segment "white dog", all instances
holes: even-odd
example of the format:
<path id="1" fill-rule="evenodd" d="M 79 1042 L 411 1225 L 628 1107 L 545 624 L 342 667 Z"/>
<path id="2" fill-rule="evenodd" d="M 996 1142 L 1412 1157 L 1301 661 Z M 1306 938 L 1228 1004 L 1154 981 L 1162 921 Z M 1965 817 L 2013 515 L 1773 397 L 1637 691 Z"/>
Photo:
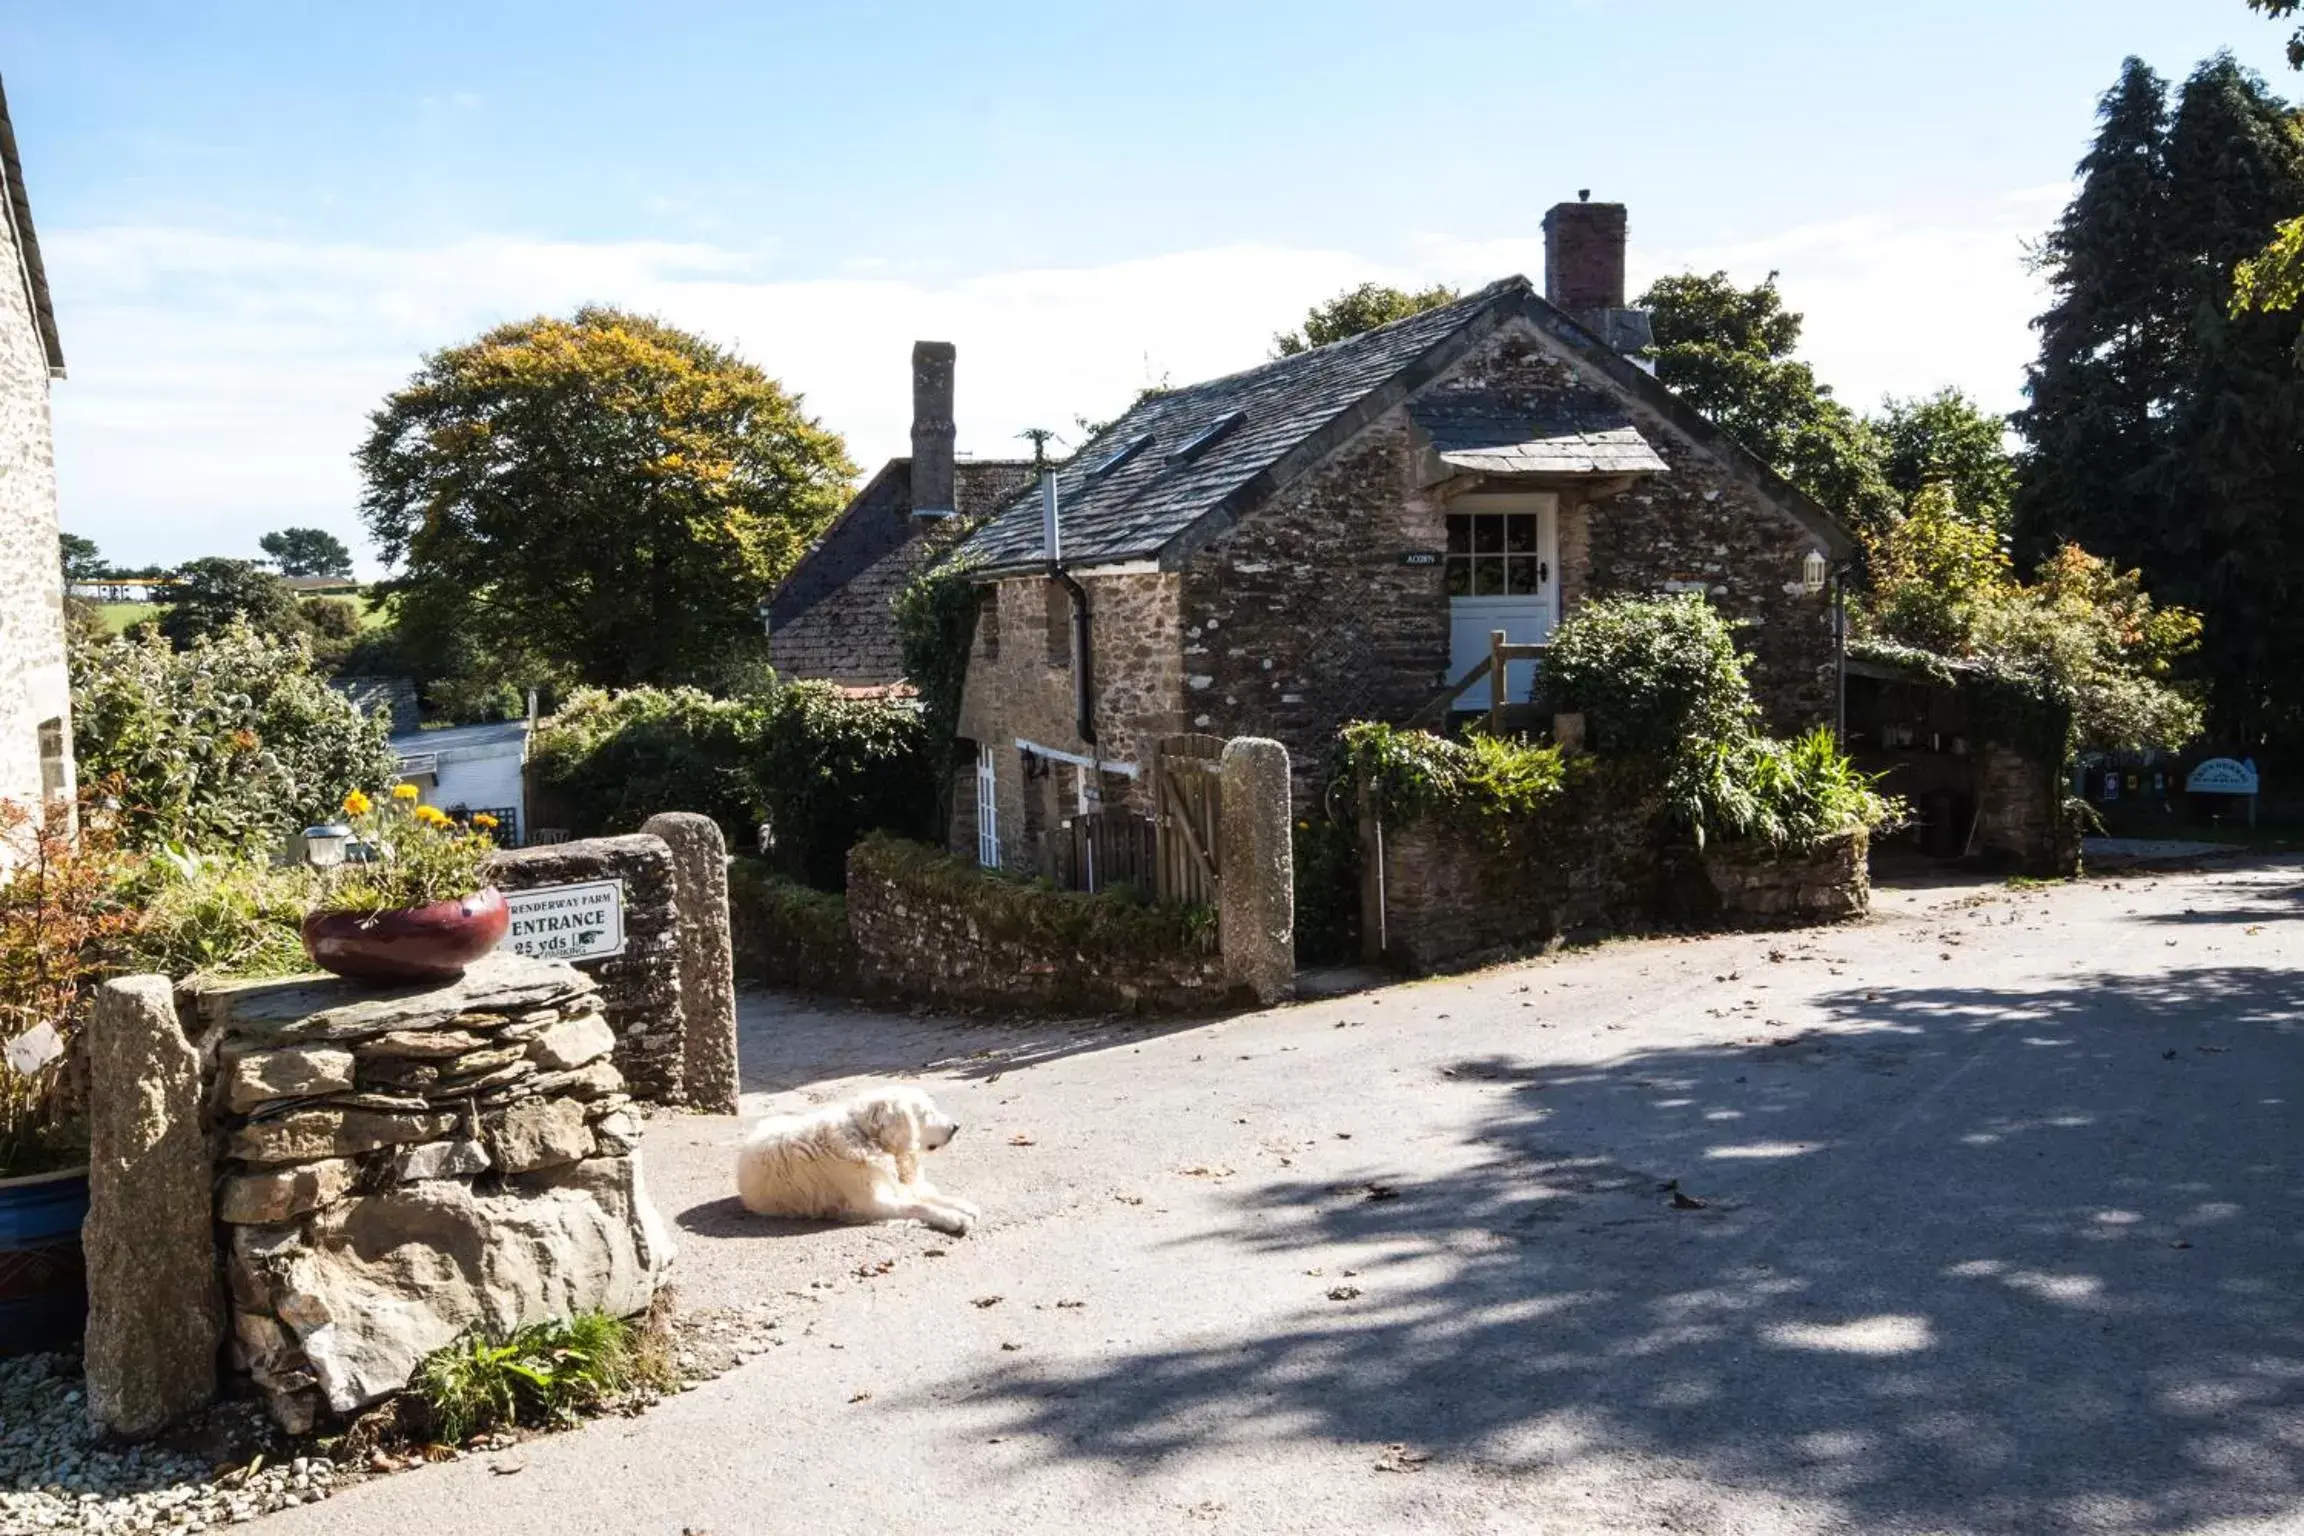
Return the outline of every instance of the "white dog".
<path id="1" fill-rule="evenodd" d="M 800 1114 L 765 1117 L 748 1132 L 737 1157 L 739 1199 L 756 1214 L 863 1222 L 910 1219 L 951 1235 L 965 1235 L 981 1214 L 975 1204 L 938 1192 L 920 1173 L 921 1156 L 948 1144 L 960 1127 L 915 1086 L 894 1086 Z"/>

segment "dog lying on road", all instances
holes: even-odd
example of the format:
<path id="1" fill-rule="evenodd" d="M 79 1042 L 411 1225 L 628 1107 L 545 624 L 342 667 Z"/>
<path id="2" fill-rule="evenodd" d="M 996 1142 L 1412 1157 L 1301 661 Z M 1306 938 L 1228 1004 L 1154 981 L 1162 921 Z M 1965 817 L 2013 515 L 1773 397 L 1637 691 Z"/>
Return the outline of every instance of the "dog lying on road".
<path id="1" fill-rule="evenodd" d="M 948 1144 L 960 1127 L 918 1087 L 895 1085 L 801 1114 L 770 1116 L 748 1131 L 737 1158 L 737 1188 L 744 1207 L 757 1214 L 860 1222 L 913 1220 L 950 1235 L 965 1235 L 981 1215 L 976 1205 L 938 1191 L 921 1173 L 921 1157 Z"/>

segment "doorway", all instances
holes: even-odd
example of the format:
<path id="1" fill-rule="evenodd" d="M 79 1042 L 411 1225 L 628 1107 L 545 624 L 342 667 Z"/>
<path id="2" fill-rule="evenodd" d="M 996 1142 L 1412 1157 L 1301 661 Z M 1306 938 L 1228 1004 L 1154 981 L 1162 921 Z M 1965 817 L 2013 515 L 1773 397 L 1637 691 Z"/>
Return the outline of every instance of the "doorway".
<path id="1" fill-rule="evenodd" d="M 1465 495 L 1452 503 L 1446 518 L 1445 588 L 1450 604 L 1449 678 L 1461 677 L 1489 655 L 1491 631 L 1502 629 L 1510 643 L 1533 644 L 1546 642 L 1558 615 L 1557 494 L 1543 493 Z M 1525 701 L 1533 690 L 1536 662 L 1512 662 L 1506 674 L 1507 699 Z M 1489 695 L 1485 687 L 1468 689 L 1451 704 L 1456 711 L 1486 709 Z"/>

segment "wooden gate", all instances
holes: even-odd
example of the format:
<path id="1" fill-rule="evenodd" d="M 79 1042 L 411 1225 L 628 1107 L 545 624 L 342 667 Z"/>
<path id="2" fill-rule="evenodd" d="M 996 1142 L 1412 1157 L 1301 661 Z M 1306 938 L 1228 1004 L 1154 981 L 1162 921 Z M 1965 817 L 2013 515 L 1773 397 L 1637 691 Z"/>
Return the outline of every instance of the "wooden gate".
<path id="1" fill-rule="evenodd" d="M 1183 735 L 1164 739 L 1156 749 L 1153 766 L 1157 835 L 1155 853 L 1157 888 L 1161 899 L 1190 904 L 1213 905 L 1218 903 L 1222 870 L 1220 762 L 1226 740 L 1208 735 Z"/>

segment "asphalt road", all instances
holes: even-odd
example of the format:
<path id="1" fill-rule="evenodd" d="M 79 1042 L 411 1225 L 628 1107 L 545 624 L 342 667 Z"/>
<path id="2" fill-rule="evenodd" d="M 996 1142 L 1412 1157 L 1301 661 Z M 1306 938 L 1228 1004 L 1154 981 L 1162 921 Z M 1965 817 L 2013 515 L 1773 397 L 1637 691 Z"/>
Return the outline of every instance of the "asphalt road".
<path id="1" fill-rule="evenodd" d="M 2304 1531 L 2304 1206 L 2296 1182 L 2304 1083 L 2304 868 L 2292 865 L 2033 890 L 1988 886 L 1883 892 L 1867 925 L 1786 935 L 1637 942 L 1168 1031 L 960 1024 L 749 1001 L 748 1108 L 830 1094 L 855 1075 L 918 1073 L 966 1124 L 936 1173 L 989 1214 L 965 1241 L 908 1228 L 805 1230 L 746 1218 L 725 1195 L 734 1120 L 668 1116 L 650 1127 L 654 1194 L 684 1236 L 680 1286 L 690 1308 L 763 1307 L 779 1324 L 752 1362 L 645 1415 L 538 1441 L 521 1452 L 394 1475 L 264 1523 L 265 1534 L 879 1532 L 2155 1532 Z"/>

